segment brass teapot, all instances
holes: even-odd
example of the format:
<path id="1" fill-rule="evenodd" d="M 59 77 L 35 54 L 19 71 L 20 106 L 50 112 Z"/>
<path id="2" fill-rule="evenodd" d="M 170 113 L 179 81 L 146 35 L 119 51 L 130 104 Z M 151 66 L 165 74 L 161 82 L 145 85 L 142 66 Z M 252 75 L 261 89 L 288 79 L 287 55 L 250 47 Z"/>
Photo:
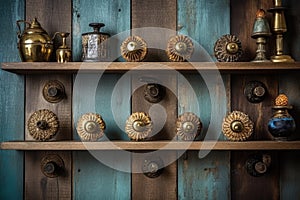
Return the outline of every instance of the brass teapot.
<path id="1" fill-rule="evenodd" d="M 22 61 L 27 62 L 38 62 L 49 61 L 51 54 L 53 50 L 53 43 L 50 37 L 46 31 L 42 28 L 40 24 L 37 20 L 35 17 L 32 23 L 26 22 L 28 21 L 20 20 L 16 21 L 19 31 L 17 34 L 19 39 L 18 46 L 20 56 Z M 26 28 L 26 24 L 23 33 L 21 30 L 20 23 L 24 23 L 29 25 L 30 26 Z"/>

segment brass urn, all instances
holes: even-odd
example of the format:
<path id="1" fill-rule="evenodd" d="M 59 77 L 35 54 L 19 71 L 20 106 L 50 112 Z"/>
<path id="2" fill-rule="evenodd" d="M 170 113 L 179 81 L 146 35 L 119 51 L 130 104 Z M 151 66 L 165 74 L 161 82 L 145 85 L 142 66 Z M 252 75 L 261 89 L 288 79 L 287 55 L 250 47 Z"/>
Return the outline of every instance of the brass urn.
<path id="1" fill-rule="evenodd" d="M 35 19 L 30 23 L 26 21 L 22 20 L 17 20 L 17 24 L 19 31 L 17 34 L 19 39 L 18 46 L 20 56 L 22 61 L 27 62 L 38 62 L 49 61 L 51 53 L 52 53 L 53 49 L 53 43 L 50 37 L 46 31 L 42 28 L 40 24 L 37 20 L 37 18 L 33 18 Z M 22 33 L 20 23 L 24 23 L 29 25 L 29 27 L 25 28 Z"/>

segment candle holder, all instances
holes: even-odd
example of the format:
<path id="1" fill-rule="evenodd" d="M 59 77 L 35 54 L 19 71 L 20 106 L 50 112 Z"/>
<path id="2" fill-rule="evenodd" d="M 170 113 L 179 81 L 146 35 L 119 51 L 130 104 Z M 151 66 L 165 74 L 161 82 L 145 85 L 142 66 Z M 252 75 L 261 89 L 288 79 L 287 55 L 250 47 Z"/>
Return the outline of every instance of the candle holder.
<path id="1" fill-rule="evenodd" d="M 271 61 L 274 62 L 294 62 L 294 60 L 291 56 L 283 54 L 283 35 L 287 30 L 285 18 L 284 14 L 284 10 L 287 8 L 282 7 L 282 1 L 280 0 L 275 0 L 274 3 L 275 3 L 275 7 L 274 8 L 270 8 L 268 11 L 273 13 L 274 17 L 273 32 L 276 36 L 276 53 L 275 55 L 271 57 Z"/>

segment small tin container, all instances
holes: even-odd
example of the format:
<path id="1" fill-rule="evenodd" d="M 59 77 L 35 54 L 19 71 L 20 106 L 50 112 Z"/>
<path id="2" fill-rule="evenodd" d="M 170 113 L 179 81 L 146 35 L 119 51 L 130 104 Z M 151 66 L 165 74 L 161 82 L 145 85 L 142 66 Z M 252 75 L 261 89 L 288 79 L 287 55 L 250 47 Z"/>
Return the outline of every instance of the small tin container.
<path id="1" fill-rule="evenodd" d="M 90 23 L 88 26 L 93 27 L 94 31 L 82 34 L 82 61 L 93 61 L 91 62 L 103 61 L 107 60 L 109 57 L 108 47 L 107 42 L 105 42 L 110 36 L 109 34 L 100 32 L 100 28 L 105 26 L 105 24 L 101 23 Z"/>

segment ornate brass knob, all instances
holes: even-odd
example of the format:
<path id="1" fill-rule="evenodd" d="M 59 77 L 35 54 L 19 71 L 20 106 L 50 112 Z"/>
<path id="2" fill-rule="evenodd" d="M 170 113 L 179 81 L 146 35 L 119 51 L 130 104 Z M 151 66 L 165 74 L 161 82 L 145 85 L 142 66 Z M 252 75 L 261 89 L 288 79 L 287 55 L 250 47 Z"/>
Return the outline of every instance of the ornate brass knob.
<path id="1" fill-rule="evenodd" d="M 121 54 L 123 58 L 127 61 L 134 62 L 142 61 L 145 57 L 147 53 L 147 44 L 141 37 L 137 36 L 130 36 L 126 39 L 125 39 L 121 45 Z"/>
<path id="2" fill-rule="evenodd" d="M 96 141 L 103 137 L 106 126 L 104 121 L 100 115 L 95 113 L 87 113 L 83 115 L 82 115 L 78 121 L 77 126 L 77 130 L 78 134 L 83 141 Z"/>
<path id="3" fill-rule="evenodd" d="M 255 154 L 248 158 L 245 165 L 246 167 L 247 172 L 252 176 L 257 177 L 264 175 L 268 170 L 271 164 L 271 156 L 268 154 Z"/>
<path id="4" fill-rule="evenodd" d="M 63 174 L 64 170 L 64 163 L 61 157 L 55 154 L 51 154 L 46 156 L 41 160 L 41 170 L 44 175 L 50 178 L 54 178 L 59 176 Z"/>
<path id="5" fill-rule="evenodd" d="M 59 122 L 57 116 L 51 111 L 46 109 L 42 109 L 35 112 L 29 117 L 27 125 L 28 130 L 30 135 L 36 140 L 45 141 L 50 139 L 55 136 L 58 131 L 59 126 Z"/>
<path id="6" fill-rule="evenodd" d="M 187 36 L 183 35 L 178 35 L 171 37 L 168 43 L 166 51 L 167 54 L 169 59 L 176 62 L 180 61 L 184 61 L 191 58 L 192 54 L 193 54 L 194 48 L 192 40 Z"/>
<path id="7" fill-rule="evenodd" d="M 248 82 L 244 89 L 244 94 L 249 102 L 254 103 L 259 103 L 263 101 L 266 95 L 267 91 L 266 87 L 262 82 L 256 81 L 251 81 L 249 82 Z"/>
<path id="8" fill-rule="evenodd" d="M 229 114 L 225 117 L 223 121 L 222 128 L 223 133 L 229 140 L 236 141 L 242 141 L 247 139 L 252 135 L 253 131 L 253 123 L 250 119 L 246 114 L 239 111 L 233 111 L 233 112 Z"/>
<path id="9" fill-rule="evenodd" d="M 182 140 L 194 140 L 198 135 L 199 137 L 202 128 L 202 124 L 200 118 L 196 115 L 195 114 L 190 112 L 187 112 L 179 116 L 176 122 L 176 126 L 177 136 Z"/>
<path id="10" fill-rule="evenodd" d="M 144 90 L 144 97 L 148 102 L 152 103 L 156 103 L 160 102 L 163 98 L 165 94 L 165 89 L 162 85 L 153 83 L 148 83 L 150 84 L 145 85 Z"/>
<path id="11" fill-rule="evenodd" d="M 228 35 L 224 35 L 217 40 L 214 46 L 214 52 L 215 56 L 219 62 L 235 62 L 239 60 L 242 54 L 242 48 L 240 40 L 235 35 L 231 35 L 227 34 Z"/>
<path id="12" fill-rule="evenodd" d="M 59 81 L 55 80 L 51 80 L 46 83 L 43 88 L 43 96 L 45 100 L 51 103 L 57 103 L 61 101 L 65 96 L 65 89 L 63 84 Z"/>
<path id="13" fill-rule="evenodd" d="M 153 158 L 145 159 L 143 165 L 142 170 L 145 176 L 149 177 L 150 178 L 155 178 L 159 176 L 163 173 L 163 162 L 159 157 L 157 158 Z"/>
<path id="14" fill-rule="evenodd" d="M 125 127 L 125 131 L 127 134 L 130 139 L 138 141 L 139 140 L 143 140 L 150 136 L 153 127 L 151 119 L 146 113 L 142 112 L 135 112 L 127 119 Z"/>

